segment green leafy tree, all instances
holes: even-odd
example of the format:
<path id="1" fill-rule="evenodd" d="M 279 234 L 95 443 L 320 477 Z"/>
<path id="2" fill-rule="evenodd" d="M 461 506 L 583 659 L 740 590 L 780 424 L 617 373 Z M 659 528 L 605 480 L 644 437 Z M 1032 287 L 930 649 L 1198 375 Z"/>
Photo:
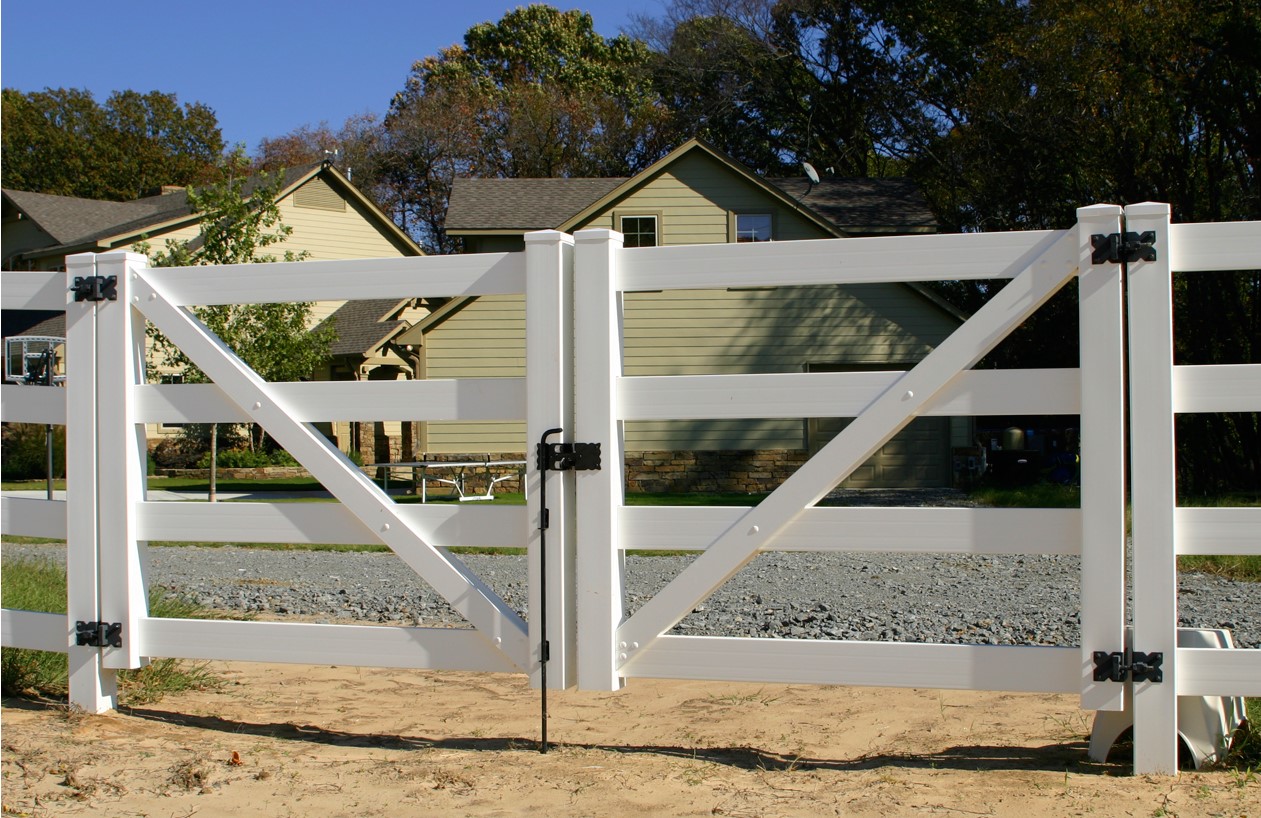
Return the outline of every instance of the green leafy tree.
<path id="1" fill-rule="evenodd" d="M 146 244 L 138 245 L 137 250 L 148 254 L 155 267 L 255 263 L 281 260 L 268 249 L 278 248 L 292 232 L 282 221 L 276 201 L 283 180 L 282 174 L 249 174 L 249 162 L 240 150 L 226 159 L 222 182 L 189 192 L 190 205 L 201 215 L 199 237 L 189 241 L 168 240 L 163 251 L 153 252 Z M 289 302 L 239 305 L 216 305 L 194 308 L 199 319 L 267 382 L 304 380 L 328 360 L 336 331 L 326 322 L 311 330 L 311 302 Z M 154 347 L 165 364 L 183 370 L 185 382 L 207 382 L 207 376 L 165 336 L 153 328 Z M 210 495 L 213 501 L 216 492 L 217 424 L 210 425 L 211 459 Z M 281 258 L 286 261 L 300 261 L 305 255 L 286 250 Z M 252 440 L 262 445 L 261 431 L 256 426 Z"/>
<path id="2" fill-rule="evenodd" d="M 643 42 L 623 36 L 607 39 L 595 32 L 591 15 L 577 11 L 563 12 L 547 5 L 533 5 L 510 12 L 497 22 L 470 27 L 463 43 L 416 62 L 403 90 L 395 96 L 386 120 L 384 184 L 401 193 L 394 210 L 406 227 L 418 235 L 430 251 L 454 250 L 442 227 L 452 178 L 463 175 L 522 177 L 571 176 L 617 176 L 635 172 L 661 156 L 674 140 L 665 130 L 668 118 L 648 74 L 649 51 Z"/>
<path id="3" fill-rule="evenodd" d="M 125 201 L 145 196 L 163 185 L 194 185 L 212 180 L 225 145 L 213 110 L 200 103 L 179 104 L 175 95 L 155 91 L 144 94 L 131 90 L 112 93 L 101 106 L 87 90 L 60 88 L 28 93 L 3 89 L 2 155 L 0 159 L 6 188 L 95 199 Z"/>

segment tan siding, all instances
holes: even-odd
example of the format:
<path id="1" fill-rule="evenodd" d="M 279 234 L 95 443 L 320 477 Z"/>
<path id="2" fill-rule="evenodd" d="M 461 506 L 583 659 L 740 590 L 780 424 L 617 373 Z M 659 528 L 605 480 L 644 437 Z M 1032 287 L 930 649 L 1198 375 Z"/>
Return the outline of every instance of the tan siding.
<path id="1" fill-rule="evenodd" d="M 8 258 L 29 250 L 47 247 L 55 242 L 50 235 L 28 219 L 21 219 L 13 218 L 4 220 L 3 229 L 3 255 Z M 55 264 L 60 264 L 62 260 L 58 259 Z"/>
<path id="2" fill-rule="evenodd" d="M 733 212 L 770 212 L 775 219 L 775 240 L 817 239 L 828 236 L 823 230 L 773 198 L 757 186 L 737 176 L 713 157 L 697 152 L 683 156 L 666 171 L 658 175 L 607 210 L 580 226 L 616 229 L 613 213 L 660 212 L 662 216 L 660 241 L 664 245 L 682 245 L 727 242 L 729 237 L 729 214 Z"/>
<path id="3" fill-rule="evenodd" d="M 426 375 L 430 380 L 464 377 L 523 377 L 525 373 L 525 328 L 524 297 L 520 295 L 480 297 L 442 324 L 439 329 L 426 335 L 425 346 Z M 525 452 L 524 423 L 468 423 L 444 422 L 427 424 L 427 451 L 435 453 Z"/>
<path id="4" fill-rule="evenodd" d="M 381 233 L 357 207 L 348 207 L 344 212 L 295 206 L 292 196 L 279 202 L 282 222 L 293 229 L 288 241 L 276 247 L 277 254 L 283 254 L 284 250 L 306 251 L 313 260 L 394 257 L 404 255 L 397 246 Z"/>

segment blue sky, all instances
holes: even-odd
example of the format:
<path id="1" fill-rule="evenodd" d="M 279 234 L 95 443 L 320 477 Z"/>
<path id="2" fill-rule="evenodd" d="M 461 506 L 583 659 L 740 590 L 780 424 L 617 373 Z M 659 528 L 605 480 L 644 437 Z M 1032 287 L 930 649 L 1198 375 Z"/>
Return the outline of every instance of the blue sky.
<path id="1" fill-rule="evenodd" d="M 243 142 L 252 153 L 263 137 L 282 135 L 300 126 L 326 121 L 335 129 L 349 116 L 367 111 L 383 115 L 393 94 L 401 89 L 413 62 L 461 39 L 471 25 L 500 19 L 507 11 L 529 3 L 498 0 L 370 0 L 364 3 L 305 0 L 301 3 L 233 0 L 197 3 L 143 0 L 110 3 L 99 0 L 7 0 L 0 9 L 0 83 L 25 92 L 51 87 L 88 88 L 101 103 L 115 90 L 175 92 L 180 102 L 200 101 L 214 109 L 228 144 Z M 631 4 L 609 0 L 553 1 L 561 9 L 580 8 L 591 13 L 598 32 L 613 37 L 629 24 L 630 14 L 662 15 L 662 0 L 643 0 Z"/>

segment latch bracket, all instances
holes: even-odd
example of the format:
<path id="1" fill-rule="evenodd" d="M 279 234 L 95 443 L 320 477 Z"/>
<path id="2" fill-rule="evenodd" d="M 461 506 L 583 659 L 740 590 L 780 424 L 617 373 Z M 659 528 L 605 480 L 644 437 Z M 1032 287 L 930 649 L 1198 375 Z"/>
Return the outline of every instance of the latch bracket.
<path id="1" fill-rule="evenodd" d="M 117 276 L 99 276 L 75 277 L 72 288 L 76 302 L 89 301 L 97 302 L 105 300 L 117 301 Z"/>
<path id="2" fill-rule="evenodd" d="M 601 443 L 551 443 L 539 442 L 537 452 L 537 468 L 542 471 L 601 470 Z"/>
<path id="3" fill-rule="evenodd" d="M 1110 681 L 1115 682 L 1124 682 L 1130 679 L 1135 682 L 1146 682 L 1159 683 L 1163 682 L 1163 652 L 1144 653 L 1135 651 L 1128 654 L 1119 652 L 1094 651 L 1093 656 L 1095 667 L 1093 677 L 1096 682 Z"/>
<path id="4" fill-rule="evenodd" d="M 1155 231 L 1146 231 L 1142 233 L 1130 232 L 1106 234 L 1095 234 L 1091 235 L 1092 253 L 1092 264 L 1119 263 L 1131 263 L 1141 261 L 1157 261 L 1157 252 L 1155 247 L 1156 237 Z"/>
<path id="5" fill-rule="evenodd" d="M 82 646 L 122 648 L 122 623 L 109 623 L 97 621 L 76 621 L 76 645 Z"/>

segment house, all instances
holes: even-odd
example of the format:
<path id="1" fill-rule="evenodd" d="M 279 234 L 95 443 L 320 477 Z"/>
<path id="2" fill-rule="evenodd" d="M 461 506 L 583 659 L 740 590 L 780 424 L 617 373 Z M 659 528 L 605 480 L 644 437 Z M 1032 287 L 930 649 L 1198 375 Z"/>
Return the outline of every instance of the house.
<path id="1" fill-rule="evenodd" d="M 594 226 L 621 231 L 627 247 L 728 242 L 801 240 L 935 232 L 934 220 L 921 194 L 909 181 L 897 179 L 765 179 L 701 140 L 689 141 L 634 177 L 607 179 L 457 179 L 452 188 L 446 226 L 448 234 L 462 239 L 468 253 L 522 250 L 526 232 L 548 228 L 569 232 Z M 964 317 L 926 289 L 906 284 L 865 284 L 851 286 L 763 288 L 628 294 L 624 301 L 626 375 L 885 370 L 910 368 L 953 331 Z M 767 491 L 845 425 L 845 420 L 804 418 L 782 420 L 632 422 L 624 427 L 630 490 Z M 397 336 L 398 343 L 412 346 L 429 378 L 518 376 L 524 373 L 524 309 L 520 295 L 456 299 Z M 849 487 L 951 485 L 952 447 L 972 445 L 969 419 L 923 418 L 901 432 L 847 481 Z M 504 456 L 529 450 L 520 423 L 427 423 L 417 430 L 417 447 L 428 456 L 492 453 Z"/>
<path id="2" fill-rule="evenodd" d="M 192 211 L 186 189 L 169 187 L 152 196 L 129 202 L 108 202 L 4 189 L 2 193 L 2 267 L 7 270 L 64 270 L 66 256 L 78 253 L 129 250 L 142 240 L 159 249 L 169 240 L 188 241 L 199 236 L 199 213 Z M 278 256 L 288 249 L 315 260 L 392 257 L 423 255 L 420 247 L 328 161 L 286 171 L 277 200 L 282 222 L 293 230 L 287 239 L 273 248 Z M 64 313 L 5 312 L 4 337 L 39 335 L 64 337 Z M 317 302 L 313 307 L 312 324 L 328 319 L 348 302 Z M 161 378 L 178 379 L 180 373 L 151 359 L 149 368 Z M 376 364 L 356 364 L 353 377 L 366 376 Z M 153 428 L 150 436 L 159 435 L 164 430 Z M 414 316 L 428 312 L 423 309 L 410 312 Z"/>
<path id="3" fill-rule="evenodd" d="M 397 342 L 397 336 L 433 312 L 445 299 L 436 303 L 420 298 L 407 299 L 378 299 L 347 301 L 326 320 L 334 326 L 338 336 L 331 349 L 331 360 L 323 371 L 315 373 L 315 380 L 410 380 L 421 376 L 418 357 L 412 349 Z M 338 421 L 316 425 L 345 451 L 357 452 L 366 463 L 396 462 L 410 460 L 417 449 L 415 438 L 416 423 Z"/>

